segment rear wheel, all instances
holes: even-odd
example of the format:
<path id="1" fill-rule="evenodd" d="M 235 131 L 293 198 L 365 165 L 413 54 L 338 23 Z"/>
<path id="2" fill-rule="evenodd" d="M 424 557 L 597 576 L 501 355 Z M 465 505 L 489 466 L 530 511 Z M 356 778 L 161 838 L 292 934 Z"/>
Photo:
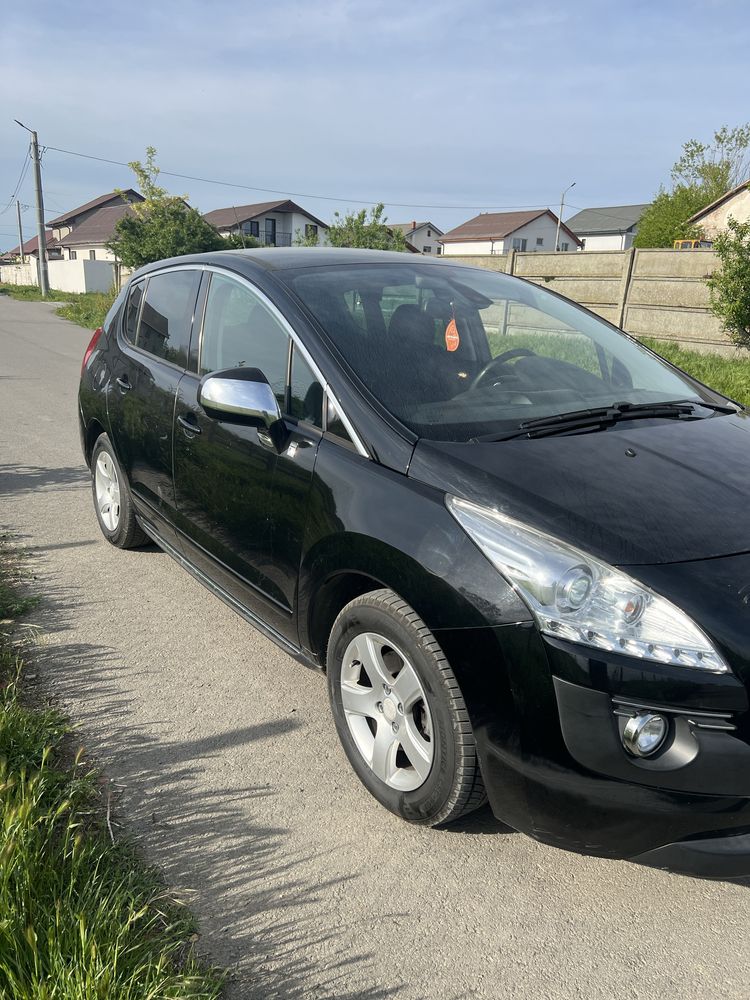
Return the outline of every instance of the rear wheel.
<path id="1" fill-rule="evenodd" d="M 338 734 L 352 767 L 374 797 L 405 820 L 432 826 L 451 822 L 486 802 L 471 724 L 457 681 L 435 638 L 413 609 L 390 590 L 380 590 L 356 598 L 341 611 L 332 628 L 327 659 L 329 694 Z"/>
<path id="2" fill-rule="evenodd" d="M 95 509 L 101 531 L 109 542 L 119 548 L 131 548 L 143 545 L 149 540 L 136 521 L 128 484 L 116 458 L 110 440 L 106 434 L 102 434 L 97 440 L 93 449 L 91 462 L 92 482 L 92 491 Z"/>

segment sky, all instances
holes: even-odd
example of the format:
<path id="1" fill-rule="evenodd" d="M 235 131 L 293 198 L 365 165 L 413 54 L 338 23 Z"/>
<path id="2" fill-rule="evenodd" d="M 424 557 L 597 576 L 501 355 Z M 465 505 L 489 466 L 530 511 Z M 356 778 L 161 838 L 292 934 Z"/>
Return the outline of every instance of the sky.
<path id="1" fill-rule="evenodd" d="M 13 195 L 27 154 L 28 136 L 12 119 L 37 130 L 43 148 L 43 179 L 47 220 L 134 179 L 127 167 L 68 154 L 60 149 L 124 163 L 144 158 L 147 145 L 155 145 L 161 169 L 226 183 L 161 177 L 164 186 L 205 211 L 290 196 L 321 220 L 383 200 L 390 221 L 429 220 L 445 231 L 483 211 L 559 206 L 561 190 L 576 181 L 566 198 L 565 219 L 580 208 L 650 201 L 688 138 L 709 140 L 717 128 L 750 120 L 750 20 L 747 0 L 458 0 L 191 0 L 114 3 L 103 0 L 4 4 L 0 34 L 0 249 L 17 244 Z M 33 176 L 28 169 L 19 192 L 26 238 L 35 232 Z"/>

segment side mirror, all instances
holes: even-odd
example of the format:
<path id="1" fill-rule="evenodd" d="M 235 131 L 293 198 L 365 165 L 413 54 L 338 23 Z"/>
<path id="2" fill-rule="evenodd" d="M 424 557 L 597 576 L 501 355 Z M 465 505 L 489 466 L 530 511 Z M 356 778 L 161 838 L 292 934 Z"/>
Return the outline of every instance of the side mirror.
<path id="1" fill-rule="evenodd" d="M 210 373 L 201 381 L 198 392 L 198 401 L 209 417 L 226 422 L 258 427 L 258 436 L 262 444 L 279 451 L 284 435 L 284 428 L 281 411 L 272 389 L 262 371 L 256 368 L 239 368 Z"/>

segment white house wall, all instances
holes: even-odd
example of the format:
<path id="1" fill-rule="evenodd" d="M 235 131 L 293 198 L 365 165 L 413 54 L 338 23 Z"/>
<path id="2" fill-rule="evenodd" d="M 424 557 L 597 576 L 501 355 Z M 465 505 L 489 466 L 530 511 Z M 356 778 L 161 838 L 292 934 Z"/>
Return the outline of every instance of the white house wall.
<path id="1" fill-rule="evenodd" d="M 712 238 L 727 228 L 727 222 L 730 217 L 741 223 L 750 221 L 750 191 L 746 188 L 699 220 L 698 224 L 702 227 L 704 234 L 707 238 Z"/>
<path id="2" fill-rule="evenodd" d="M 590 251 L 621 250 L 628 249 L 632 246 L 635 233 L 614 234 L 596 234 L 592 235 L 578 234 L 580 238 L 585 240 L 584 251 Z"/>
<path id="3" fill-rule="evenodd" d="M 421 253 L 425 253 L 425 247 L 431 248 L 427 253 L 437 256 L 440 246 L 437 231 L 431 226 L 424 225 L 419 227 L 407 236 L 408 242 L 417 249 Z"/>
<path id="4" fill-rule="evenodd" d="M 296 213 L 292 213 L 292 243 L 299 236 L 304 237 L 305 233 L 305 226 L 309 224 L 318 225 L 318 232 L 319 244 L 324 245 L 328 242 L 326 235 L 327 228 L 320 225 L 304 214 Z"/>
<path id="5" fill-rule="evenodd" d="M 545 215 L 521 227 L 506 239 L 506 246 L 508 250 L 513 249 L 513 241 L 519 239 L 527 239 L 526 252 L 554 252 L 557 224 L 550 216 Z M 561 228 L 560 233 L 560 244 L 568 243 L 568 251 L 578 250 L 578 245 L 566 231 Z M 537 245 L 537 239 L 542 239 L 542 245 Z"/>
<path id="6" fill-rule="evenodd" d="M 503 240 L 489 241 L 477 240 L 444 244 L 443 255 L 450 256 L 473 254 L 490 254 L 503 252 Z"/>

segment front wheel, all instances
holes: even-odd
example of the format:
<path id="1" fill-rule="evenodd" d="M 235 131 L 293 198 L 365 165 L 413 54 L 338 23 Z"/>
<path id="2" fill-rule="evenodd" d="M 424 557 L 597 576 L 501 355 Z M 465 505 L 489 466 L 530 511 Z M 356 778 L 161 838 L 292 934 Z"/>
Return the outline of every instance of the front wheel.
<path id="1" fill-rule="evenodd" d="M 388 589 L 365 594 L 349 603 L 336 618 L 330 637 L 327 660 L 329 694 L 338 734 L 352 767 L 372 795 L 386 807 L 408 821 L 432 826 L 449 823 L 486 802 L 471 724 L 458 682 L 436 639 L 411 607 Z"/>
<path id="2" fill-rule="evenodd" d="M 101 531 L 109 542 L 119 548 L 131 548 L 145 545 L 149 540 L 136 521 L 128 484 L 115 456 L 113 447 L 107 435 L 102 433 L 96 441 L 91 457 L 92 491 L 95 510 Z"/>

